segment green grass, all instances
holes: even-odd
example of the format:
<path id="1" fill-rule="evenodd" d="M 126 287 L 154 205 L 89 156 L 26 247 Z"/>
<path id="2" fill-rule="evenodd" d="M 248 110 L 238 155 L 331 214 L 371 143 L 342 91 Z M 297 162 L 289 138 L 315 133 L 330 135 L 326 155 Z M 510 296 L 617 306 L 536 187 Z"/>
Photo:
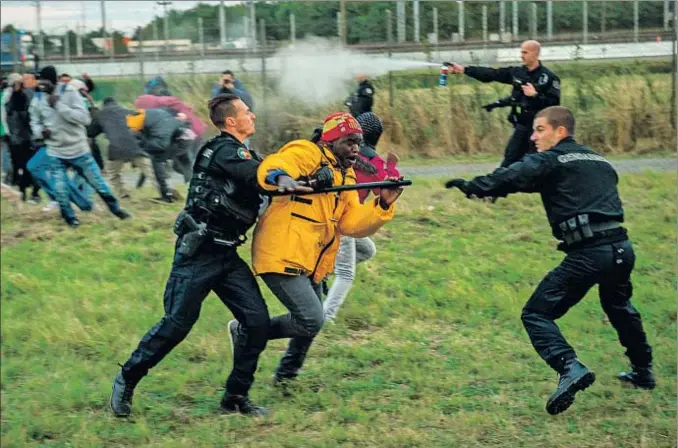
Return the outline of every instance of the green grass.
<path id="1" fill-rule="evenodd" d="M 670 447 L 676 446 L 676 173 L 622 174 L 620 184 L 629 229 L 638 256 L 634 277 L 634 303 L 641 312 L 654 351 L 658 388 L 651 392 L 624 388 L 614 379 L 617 372 L 628 367 L 615 333 L 601 311 L 595 290 L 559 322 L 564 333 L 599 379 L 566 413 L 552 418 L 543 408 L 558 378 L 535 354 L 519 320 L 521 308 L 544 275 L 562 259 L 545 221 L 538 195 L 518 195 L 492 204 L 467 200 L 459 193 L 442 190 L 440 179 L 419 179 L 402 195 L 396 218 L 375 236 L 378 256 L 358 268 L 357 280 L 335 324 L 324 328 L 311 349 L 294 397 L 286 400 L 268 381 L 286 343 L 272 340 L 262 358 L 251 397 L 274 412 L 266 421 L 216 415 L 222 385 L 232 364 L 226 326 L 231 315 L 213 295 L 207 299 L 195 329 L 138 387 L 131 420 L 114 419 L 106 408 L 113 376 L 144 334 L 162 315 L 162 291 L 170 268 L 174 237 L 170 228 L 181 205 L 150 205 L 151 190 L 143 191 L 128 204 L 136 219 L 123 223 L 105 212 L 80 214 L 83 225 L 75 231 L 63 226 L 56 215 L 44 217 L 38 208 L 2 201 L 2 370 L 2 446 L 109 447 L 117 446 L 184 447 L 234 446 L 251 447 Z M 262 284 L 272 315 L 284 309 Z M 249 245 L 239 251 L 249 260 Z"/>

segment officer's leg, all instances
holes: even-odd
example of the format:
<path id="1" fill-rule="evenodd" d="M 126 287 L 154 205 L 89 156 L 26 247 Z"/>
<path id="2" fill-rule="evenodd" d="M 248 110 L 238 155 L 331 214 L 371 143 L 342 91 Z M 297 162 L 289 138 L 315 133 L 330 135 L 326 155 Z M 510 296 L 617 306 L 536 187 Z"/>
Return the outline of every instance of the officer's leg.
<path id="1" fill-rule="evenodd" d="M 301 367 L 313 340 L 322 327 L 323 323 L 323 311 L 321 297 L 320 285 L 313 285 L 310 279 L 304 276 L 292 276 L 277 274 L 263 274 L 262 279 L 290 313 L 272 318 L 269 330 L 269 339 L 291 338 L 288 348 L 279 365 L 276 374 L 277 378 L 294 378 Z"/>
<path id="2" fill-rule="evenodd" d="M 186 337 L 199 317 L 201 306 L 203 301 L 210 291 L 214 277 L 219 275 L 222 271 L 221 258 L 211 254 L 199 253 L 191 257 L 187 257 L 178 253 L 175 248 L 174 262 L 164 293 L 164 308 L 165 314 L 161 320 L 147 332 L 122 368 L 123 375 L 126 381 L 135 384 L 145 376 L 149 370 L 162 360 L 170 351 Z"/>
<path id="3" fill-rule="evenodd" d="M 226 383 L 226 393 L 246 396 L 253 382 L 260 353 L 265 349 L 268 338 L 268 330 L 270 324 L 268 310 L 255 278 L 247 264 L 242 260 L 234 249 L 228 249 L 230 261 L 226 261 L 226 268 L 223 272 L 222 280 L 213 288 L 215 292 L 226 306 L 230 309 L 239 324 L 237 331 L 237 338 L 234 338 L 234 361 L 233 369 Z"/>
<path id="4" fill-rule="evenodd" d="M 621 345 L 626 348 L 626 354 L 634 367 L 643 368 L 650 367 L 652 360 L 652 351 L 643 328 L 640 314 L 630 302 L 632 294 L 632 285 L 630 277 L 635 261 L 635 255 L 630 241 L 625 241 L 611 245 L 610 255 L 611 271 L 599 285 L 599 292 L 601 304 L 611 323 L 617 332 Z"/>
<path id="5" fill-rule="evenodd" d="M 522 321 L 534 347 L 540 356 L 553 368 L 557 371 L 561 372 L 567 360 L 576 357 L 574 349 L 568 344 L 554 321 L 561 317 L 573 306 L 579 302 L 596 282 L 596 272 L 583 249 L 568 255 L 561 264 L 549 273 L 541 282 L 525 306 L 522 312 Z"/>
<path id="6" fill-rule="evenodd" d="M 500 167 L 506 167 L 522 159 L 529 150 L 530 146 L 529 145 L 530 130 L 522 125 L 518 125 L 515 129 L 506 147 L 503 160 Z"/>

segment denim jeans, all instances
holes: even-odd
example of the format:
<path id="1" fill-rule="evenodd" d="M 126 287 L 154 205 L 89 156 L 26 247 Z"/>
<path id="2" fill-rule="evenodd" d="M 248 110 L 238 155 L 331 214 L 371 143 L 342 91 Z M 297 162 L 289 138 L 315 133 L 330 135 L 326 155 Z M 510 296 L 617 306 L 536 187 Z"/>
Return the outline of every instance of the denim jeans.
<path id="1" fill-rule="evenodd" d="M 55 159 L 47 153 L 46 147 L 42 146 L 36 153 L 27 164 L 27 168 L 31 173 L 35 181 L 48 195 L 53 201 L 57 200 L 52 168 Z M 70 177 L 66 177 L 68 193 L 68 200 L 76 205 L 81 211 L 91 211 L 93 207 L 93 202 L 82 194 Z"/>
<path id="2" fill-rule="evenodd" d="M 69 223 L 75 220 L 76 216 L 70 204 L 68 184 L 69 180 L 67 172 L 68 167 L 71 167 L 87 181 L 94 189 L 104 201 L 112 213 L 117 214 L 120 210 L 120 205 L 107 184 L 95 160 L 91 154 L 87 154 L 71 159 L 53 158 L 52 168 L 55 186 L 56 199 L 60 206 L 62 217 Z"/>
<path id="3" fill-rule="evenodd" d="M 314 338 L 322 327 L 324 321 L 321 294 L 321 285 L 316 285 L 306 276 L 293 276 L 270 273 L 260 275 L 263 280 L 269 288 L 289 311 L 290 313 L 272 318 L 268 336 L 269 340 L 285 338 L 291 338 L 287 349 L 277 369 L 276 374 L 278 378 L 291 378 L 296 377 L 303 363 Z"/>
<path id="4" fill-rule="evenodd" d="M 361 238 L 354 238 L 346 236 L 341 236 L 339 250 L 336 258 L 335 271 L 334 269 L 335 278 L 323 306 L 324 310 L 325 320 L 333 320 L 344 301 L 353 283 L 357 264 L 373 257 L 376 253 L 376 248 L 371 239 L 367 237 Z"/>

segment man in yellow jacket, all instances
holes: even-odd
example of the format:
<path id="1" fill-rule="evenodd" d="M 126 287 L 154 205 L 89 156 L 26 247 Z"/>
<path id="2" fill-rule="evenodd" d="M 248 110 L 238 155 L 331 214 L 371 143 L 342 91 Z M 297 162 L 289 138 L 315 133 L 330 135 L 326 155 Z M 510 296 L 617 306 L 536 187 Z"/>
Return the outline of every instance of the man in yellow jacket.
<path id="1" fill-rule="evenodd" d="M 269 329 L 269 339 L 291 338 L 288 348 L 278 367 L 274 378 L 277 383 L 296 377 L 312 341 L 323 325 L 323 310 L 321 298 L 321 281 L 333 271 L 340 236 L 365 237 L 373 234 L 385 223 L 393 219 L 394 203 L 402 192 L 402 188 L 382 189 L 379 197 L 361 204 L 356 191 L 349 191 L 300 196 L 296 195 L 275 196 L 255 228 L 252 249 L 254 270 L 290 312 L 284 315 L 273 317 Z M 358 158 L 362 131 L 357 121 L 349 113 L 335 113 L 326 118 L 319 141 L 299 140 L 288 143 L 278 152 L 265 158 L 258 169 L 258 182 L 261 187 L 269 191 L 292 192 L 301 190 L 300 184 L 311 186 L 317 190 L 333 186 L 356 184 L 356 176 L 352 167 Z M 237 337 L 237 323 L 228 326 L 233 336 Z"/>

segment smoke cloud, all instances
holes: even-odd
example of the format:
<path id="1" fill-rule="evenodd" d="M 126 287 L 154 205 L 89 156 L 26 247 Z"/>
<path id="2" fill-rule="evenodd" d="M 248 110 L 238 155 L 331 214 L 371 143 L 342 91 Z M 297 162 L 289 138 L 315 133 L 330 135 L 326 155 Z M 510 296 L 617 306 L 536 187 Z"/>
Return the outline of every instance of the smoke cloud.
<path id="1" fill-rule="evenodd" d="M 302 101 L 310 105 L 319 105 L 346 98 L 352 88 L 351 83 L 359 73 L 372 77 L 382 76 L 390 71 L 431 66 L 439 66 L 439 64 L 390 58 L 378 55 L 369 55 L 349 50 L 341 46 L 338 42 L 316 37 L 308 37 L 280 50 L 274 56 L 280 60 L 280 72 L 277 77 L 279 92 Z"/>

